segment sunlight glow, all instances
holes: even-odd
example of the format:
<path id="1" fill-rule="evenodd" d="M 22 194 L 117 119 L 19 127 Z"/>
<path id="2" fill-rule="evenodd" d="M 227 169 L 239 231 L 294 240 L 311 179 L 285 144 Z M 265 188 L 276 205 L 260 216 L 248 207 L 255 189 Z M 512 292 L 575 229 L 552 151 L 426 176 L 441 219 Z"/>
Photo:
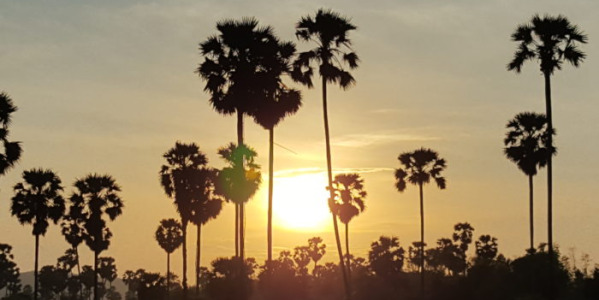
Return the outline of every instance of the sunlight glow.
<path id="1" fill-rule="evenodd" d="M 274 177 L 273 214 L 274 226 L 281 227 L 287 229 L 301 231 L 307 231 L 322 230 L 331 220 L 331 215 L 327 204 L 328 194 L 326 189 L 327 181 L 326 177 L 324 173 L 312 173 L 292 176 L 280 177 Z"/>

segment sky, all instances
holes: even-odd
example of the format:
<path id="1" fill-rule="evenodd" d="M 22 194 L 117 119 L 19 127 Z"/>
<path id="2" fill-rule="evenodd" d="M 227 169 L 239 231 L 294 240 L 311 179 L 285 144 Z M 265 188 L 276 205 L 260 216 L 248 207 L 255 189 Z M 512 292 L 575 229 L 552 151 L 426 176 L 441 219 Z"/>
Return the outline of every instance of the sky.
<path id="1" fill-rule="evenodd" d="M 296 42 L 300 51 L 313 46 L 295 40 L 294 22 L 324 6 L 347 16 L 358 28 L 350 37 L 362 63 L 353 73 L 358 84 L 347 90 L 329 87 L 329 110 L 334 172 L 358 172 L 365 180 L 367 209 L 350 223 L 351 251 L 365 257 L 372 242 L 382 235 L 397 236 L 404 247 L 419 239 L 418 193 L 413 185 L 401 194 L 394 187 L 393 169 L 399 167 L 398 154 L 424 147 L 435 149 L 448 162 L 446 191 L 431 185 L 425 186 L 426 242 L 431 246 L 438 238 L 451 236 L 455 222 L 469 222 L 475 229 L 475 237 L 488 233 L 498 238 L 500 252 L 510 258 L 522 255 L 528 244 L 528 179 L 502 154 L 506 122 L 520 111 L 544 112 L 543 80 L 536 63 L 527 64 L 520 75 L 505 70 L 516 46 L 509 38 L 513 30 L 536 13 L 563 14 L 589 35 L 589 43 L 581 48 L 589 55 L 579 69 L 567 65 L 552 78 L 554 124 L 558 154 L 554 161 L 554 239 L 563 253 L 588 254 L 599 263 L 599 205 L 598 196 L 599 158 L 595 155 L 599 140 L 596 120 L 599 92 L 594 88 L 599 74 L 599 49 L 594 39 L 599 35 L 598 2 L 590 0 L 550 1 L 495 0 L 425 1 L 373 0 L 366 5 L 361 1 L 235 1 L 231 0 L 179 1 L 16 1 L 0 0 L 0 89 L 11 96 L 18 108 L 11 125 L 11 139 L 21 141 L 24 152 L 19 164 L 0 179 L 0 243 L 10 243 L 21 271 L 33 269 L 34 238 L 30 226 L 21 226 L 9 211 L 13 188 L 24 170 L 42 167 L 56 171 L 65 184 L 65 196 L 70 195 L 73 181 L 90 173 L 111 174 L 121 187 L 125 206 L 123 215 L 109 225 L 114 235 L 109 249 L 101 254 L 115 257 L 119 272 L 139 268 L 164 273 L 166 256 L 153 238 L 159 220 L 177 216 L 174 206 L 159 185 L 158 172 L 164 161 L 162 155 L 178 141 L 197 143 L 215 168 L 223 166 L 216 149 L 236 140 L 235 117 L 220 115 L 211 109 L 202 80 L 193 72 L 202 60 L 197 44 L 216 33 L 216 21 L 254 16 L 264 25 L 271 25 L 282 39 Z M 306 244 L 309 237 L 322 236 L 328 248 L 324 260 L 333 261 L 336 257 L 330 217 L 318 228 L 289 228 L 276 210 L 318 214 L 327 208 L 314 201 L 325 189 L 317 184 L 326 167 L 320 91 L 318 83 L 312 90 L 301 87 L 304 107 L 276 128 L 275 159 L 275 208 L 274 253 Z M 233 207 L 227 204 L 220 216 L 203 227 L 202 266 L 206 266 L 216 257 L 234 255 Z M 266 184 L 247 206 L 247 254 L 263 263 L 266 253 Z M 535 243 L 546 242 L 546 179 L 544 170 L 535 179 Z M 69 247 L 54 224 L 41 240 L 40 265 L 52 264 Z M 246 118 L 245 141 L 259 152 L 258 162 L 267 170 L 268 133 Z M 83 245 L 80 249 L 83 264 L 92 264 L 91 252 Z M 195 228 L 189 227 L 189 244 L 195 244 Z M 173 270 L 181 270 L 180 259 L 172 259 Z"/>

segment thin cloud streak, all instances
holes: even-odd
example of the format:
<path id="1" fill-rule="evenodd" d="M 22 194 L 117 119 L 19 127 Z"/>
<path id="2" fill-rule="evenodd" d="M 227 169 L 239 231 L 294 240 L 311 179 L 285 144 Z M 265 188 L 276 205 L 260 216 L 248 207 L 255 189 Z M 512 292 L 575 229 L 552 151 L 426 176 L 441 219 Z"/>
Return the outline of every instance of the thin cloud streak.
<path id="1" fill-rule="evenodd" d="M 301 168 L 281 170 L 274 172 L 275 177 L 291 177 L 304 175 L 315 174 L 323 174 L 327 171 L 323 168 L 315 167 L 311 167 L 307 168 Z M 385 172 L 394 170 L 393 168 L 373 167 L 366 167 L 362 168 L 335 168 L 333 171 L 334 174 L 347 173 L 356 173 L 361 174 L 368 173 Z"/>
<path id="2" fill-rule="evenodd" d="M 394 142 L 404 142 L 427 141 L 431 141 L 438 140 L 441 138 L 430 136 L 407 134 L 353 134 L 337 138 L 332 141 L 332 144 L 336 146 L 347 147 L 362 147 L 375 145 L 386 144 Z"/>

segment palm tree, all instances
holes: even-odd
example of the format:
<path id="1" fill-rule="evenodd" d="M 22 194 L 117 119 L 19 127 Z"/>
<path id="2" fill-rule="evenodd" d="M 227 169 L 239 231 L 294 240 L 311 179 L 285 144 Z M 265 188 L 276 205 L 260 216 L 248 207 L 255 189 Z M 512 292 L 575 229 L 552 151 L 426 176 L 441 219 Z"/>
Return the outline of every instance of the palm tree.
<path id="1" fill-rule="evenodd" d="M 313 237 L 308 240 L 308 252 L 313 262 L 314 260 L 314 266 L 313 273 L 317 266 L 318 261 L 326 254 L 326 244 L 324 244 L 322 238 L 320 237 Z"/>
<path id="2" fill-rule="evenodd" d="M 191 187 L 193 177 L 196 171 L 205 167 L 207 163 L 207 159 L 204 153 L 201 152 L 198 146 L 194 143 L 187 144 L 176 142 L 175 146 L 167 151 L 163 156 L 166 160 L 167 164 L 162 166 L 160 172 L 160 182 L 167 196 L 173 200 L 181 219 L 183 236 L 183 277 L 182 281 L 184 296 L 187 300 L 187 234 L 186 232 L 187 226 L 192 216 L 192 211 L 191 206 L 194 198 L 193 191 Z"/>
<path id="3" fill-rule="evenodd" d="M 441 172 L 446 168 L 446 161 L 439 157 L 438 153 L 430 149 L 421 148 L 411 152 L 406 152 L 399 155 L 398 159 L 402 167 L 395 170 L 396 187 L 400 193 L 406 189 L 408 182 L 419 187 L 420 203 L 420 214 L 421 224 L 420 233 L 421 237 L 420 244 L 425 246 L 424 237 L 424 208 L 423 185 L 430 182 L 431 178 L 435 181 L 439 189 L 446 189 L 446 182 L 445 178 L 441 176 Z M 424 247 L 419 247 L 420 253 L 421 293 L 421 297 L 424 298 Z"/>
<path id="4" fill-rule="evenodd" d="M 84 230 L 83 237 L 86 244 L 94 253 L 94 299 L 99 300 L 98 287 L 98 258 L 101 252 L 109 248 L 112 233 L 107 226 L 107 220 L 113 221 L 122 214 L 123 202 L 119 195 L 120 189 L 114 178 L 108 175 L 90 174 L 85 177 L 77 180 L 74 184 L 75 190 L 70 198 L 71 205 L 71 209 L 81 210 L 83 217 L 83 226 Z"/>
<path id="5" fill-rule="evenodd" d="M 272 261 L 272 224 L 273 202 L 273 189 L 274 167 L 274 127 L 287 116 L 296 113 L 301 105 L 301 95 L 299 91 L 286 88 L 281 82 L 271 97 L 262 102 L 253 114 L 255 121 L 265 129 L 269 131 L 269 178 L 268 201 L 267 237 L 267 260 Z"/>
<path id="6" fill-rule="evenodd" d="M 83 207 L 71 205 L 67 213 L 63 216 L 61 224 L 61 231 L 66 240 L 71 246 L 75 255 L 77 270 L 78 271 L 76 279 L 79 283 L 79 293 L 82 289 L 80 280 L 81 270 L 78 250 L 78 246 L 83 242 L 84 238 L 83 236 L 85 228 L 84 227 L 84 222 Z"/>
<path id="7" fill-rule="evenodd" d="M 578 43 L 587 43 L 587 36 L 583 33 L 565 17 L 560 15 L 556 17 L 547 15 L 542 17 L 538 15 L 534 15 L 529 23 L 518 26 L 511 37 L 513 41 L 519 43 L 513 59 L 506 67 L 510 71 L 520 72 L 525 62 L 529 60 L 537 60 L 540 64 L 540 70 L 544 77 L 545 85 L 545 96 L 546 114 L 548 126 L 548 132 L 554 132 L 553 127 L 551 103 L 551 76 L 556 70 L 560 70 L 565 61 L 577 67 L 582 63 L 586 56 L 578 47 Z M 549 257 L 553 257 L 552 202 L 552 152 L 546 152 L 547 160 L 548 233 Z M 548 147 L 553 147 L 552 136 L 550 133 L 547 140 Z"/>
<path id="8" fill-rule="evenodd" d="M 170 254 L 180 247 L 183 241 L 183 235 L 181 225 L 177 220 L 170 218 L 172 219 L 165 219 L 161 220 L 159 225 L 155 233 L 155 238 L 160 246 L 167 254 L 167 271 L 166 275 L 167 283 L 166 287 L 167 289 L 167 298 L 171 299 L 170 298 L 169 288 L 170 286 Z"/>
<path id="9" fill-rule="evenodd" d="M 193 194 L 194 196 L 191 206 L 191 211 L 192 215 L 190 221 L 197 226 L 196 255 L 196 262 L 195 266 L 196 276 L 196 294 L 199 295 L 200 283 L 200 260 L 201 238 L 201 227 L 211 220 L 216 218 L 220 213 L 222 209 L 223 201 L 222 197 L 215 192 L 215 183 L 218 177 L 218 171 L 210 168 L 206 168 L 196 171 L 197 176 L 193 176 L 194 180 L 192 185 L 194 190 Z"/>
<path id="10" fill-rule="evenodd" d="M 15 194 L 12 198 L 11 214 L 17 218 L 21 224 L 32 224 L 33 228 L 32 232 L 35 237 L 35 256 L 34 279 L 34 299 L 38 298 L 38 266 L 39 244 L 39 236 L 45 234 L 49 225 L 49 219 L 56 224 L 62 217 L 65 210 L 65 201 L 61 194 L 63 189 L 60 178 L 51 170 L 37 169 L 28 170 L 23 172 L 23 182 L 17 183 L 14 187 Z"/>
<path id="11" fill-rule="evenodd" d="M 272 74 L 282 73 L 280 60 L 274 59 L 282 53 L 289 56 L 296 50 L 292 43 L 280 43 L 270 26 L 258 27 L 258 21 L 253 18 L 245 18 L 240 21 L 226 20 L 217 23 L 218 35 L 212 36 L 200 44 L 200 50 L 205 61 L 198 67 L 197 72 L 202 79 L 206 81 L 205 90 L 211 94 L 210 103 L 217 112 L 225 115 L 236 114 L 237 118 L 237 145 L 243 145 L 243 117 L 255 110 L 258 102 L 267 97 L 264 92 L 272 89 L 277 83 L 278 78 Z M 243 203 L 236 205 L 235 230 L 235 240 L 236 256 L 244 257 L 244 211 Z"/>
<path id="12" fill-rule="evenodd" d="M 319 9 L 314 17 L 308 16 L 301 18 L 296 25 L 296 36 L 301 40 L 316 43 L 317 47 L 313 49 L 299 54 L 293 66 L 292 75 L 293 79 L 309 87 L 313 86 L 312 80 L 313 72 L 312 64 L 317 64 L 322 83 L 323 118 L 324 122 L 328 180 L 330 195 L 329 203 L 334 197 L 332 186 L 333 179 L 327 105 L 327 83 L 339 84 L 341 88 L 346 89 L 355 83 L 355 78 L 343 68 L 345 64 L 351 69 L 357 68 L 359 60 L 357 54 L 351 49 L 351 42 L 347 36 L 350 31 L 357 29 L 348 19 L 330 10 Z M 336 216 L 332 214 L 335 235 L 340 264 L 342 272 L 347 300 L 351 295 L 351 290 L 345 268 Z"/>
<path id="13" fill-rule="evenodd" d="M 335 215 L 339 217 L 340 221 L 345 225 L 345 235 L 346 249 L 347 269 L 351 278 L 350 259 L 348 226 L 350 221 L 356 216 L 365 210 L 365 205 L 364 201 L 367 194 L 364 189 L 363 180 L 358 174 L 352 173 L 354 174 L 337 174 L 333 183 L 333 187 L 335 195 L 334 201 L 330 208 Z"/>
<path id="14" fill-rule="evenodd" d="M 534 252 L 533 191 L 533 178 L 537 173 L 538 168 L 544 167 L 547 163 L 547 148 L 546 148 L 548 136 L 547 120 L 545 115 L 531 112 L 524 112 L 516 115 L 513 119 L 508 122 L 507 127 L 508 131 L 504 140 L 505 147 L 504 152 L 506 156 L 510 161 L 514 162 L 523 173 L 528 176 L 529 182 L 529 194 L 530 250 Z M 555 155 L 556 151 L 553 147 L 551 152 Z"/>
<path id="15" fill-rule="evenodd" d="M 5 93 L 1 91 L 0 96 L 0 138 L 2 141 L 4 148 L 4 153 L 0 154 L 0 175 L 4 175 L 8 169 L 14 166 L 21 156 L 22 150 L 20 142 L 11 142 L 7 140 L 9 132 L 8 127 L 11 121 L 11 114 L 15 112 L 18 108 L 13 103 L 11 98 Z"/>

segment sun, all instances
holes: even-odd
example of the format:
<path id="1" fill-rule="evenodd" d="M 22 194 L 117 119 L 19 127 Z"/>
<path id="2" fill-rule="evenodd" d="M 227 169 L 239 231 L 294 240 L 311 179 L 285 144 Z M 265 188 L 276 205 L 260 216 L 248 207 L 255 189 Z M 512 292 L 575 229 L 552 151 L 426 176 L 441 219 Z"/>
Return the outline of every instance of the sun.
<path id="1" fill-rule="evenodd" d="M 280 227 L 291 230 L 308 231 L 322 230 L 332 218 L 327 204 L 328 194 L 326 189 L 327 181 L 325 174 L 321 173 L 311 173 L 289 176 L 274 177 L 273 205 L 274 225 Z"/>

